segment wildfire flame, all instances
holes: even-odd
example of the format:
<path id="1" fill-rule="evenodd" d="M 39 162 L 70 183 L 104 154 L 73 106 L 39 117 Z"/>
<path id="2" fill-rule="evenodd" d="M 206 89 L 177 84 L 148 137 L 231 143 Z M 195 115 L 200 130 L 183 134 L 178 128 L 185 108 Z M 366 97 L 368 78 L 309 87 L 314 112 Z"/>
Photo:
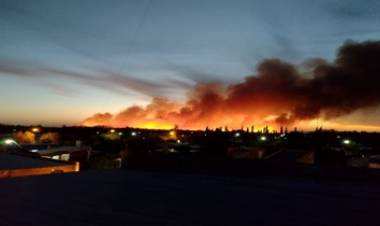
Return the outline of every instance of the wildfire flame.
<path id="1" fill-rule="evenodd" d="M 137 128 L 145 129 L 162 130 L 169 130 L 174 128 L 176 126 L 174 125 L 169 123 L 161 122 L 149 121 L 151 122 L 146 122 L 141 124 L 137 124 Z"/>
<path id="2" fill-rule="evenodd" d="M 81 125 L 88 126 L 100 125 L 114 127 L 135 127 L 151 129 L 171 129 L 176 126 L 182 129 L 193 129 L 218 128 L 262 130 L 264 128 L 271 130 L 277 129 L 281 126 L 293 127 L 300 126 L 307 128 L 318 126 L 313 121 L 326 122 L 331 119 L 351 114 L 359 109 L 380 106 L 380 95 L 378 73 L 380 69 L 378 62 L 380 55 L 380 42 L 356 42 L 347 43 L 339 48 L 336 59 L 332 64 L 322 60 L 316 60 L 308 62 L 307 70 L 301 70 L 295 65 L 276 59 L 265 60 L 257 65 L 257 73 L 247 77 L 242 81 L 234 84 L 226 85 L 218 83 L 198 84 L 184 103 L 178 103 L 160 98 L 153 98 L 152 102 L 145 107 L 137 106 L 130 107 L 115 115 L 108 113 L 99 113 L 83 121 Z"/>

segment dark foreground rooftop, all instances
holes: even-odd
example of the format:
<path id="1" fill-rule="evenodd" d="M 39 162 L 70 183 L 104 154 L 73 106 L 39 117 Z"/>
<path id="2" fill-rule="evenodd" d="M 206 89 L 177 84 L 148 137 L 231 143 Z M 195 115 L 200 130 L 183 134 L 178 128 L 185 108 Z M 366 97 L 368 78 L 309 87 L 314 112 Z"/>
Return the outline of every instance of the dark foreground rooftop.
<path id="1" fill-rule="evenodd" d="M 119 170 L 121 171 L 90 171 L 73 174 L 65 174 L 8 179 L 0 181 L 0 198 L 2 206 L 0 213 L 1 225 L 50 225 L 87 225 L 231 225 L 379 225 L 378 213 L 380 209 L 380 185 L 314 180 L 302 178 L 264 177 L 235 177 L 166 173 L 156 173 Z"/>
<path id="2" fill-rule="evenodd" d="M 56 166 L 67 165 L 65 164 L 57 161 L 53 161 L 41 158 L 35 157 L 31 157 L 19 155 L 11 154 L 0 154 L 0 170 L 9 169 L 25 169 L 43 167 Z"/>
<path id="3" fill-rule="evenodd" d="M 64 173 L 79 172 L 80 164 L 76 162 L 71 163 L 65 162 L 61 162 L 53 160 L 22 154 L 21 153 L 17 154 L 1 153 L 0 156 L 0 179 L 16 177 L 30 176 L 37 175 L 42 175 L 56 173 Z"/>

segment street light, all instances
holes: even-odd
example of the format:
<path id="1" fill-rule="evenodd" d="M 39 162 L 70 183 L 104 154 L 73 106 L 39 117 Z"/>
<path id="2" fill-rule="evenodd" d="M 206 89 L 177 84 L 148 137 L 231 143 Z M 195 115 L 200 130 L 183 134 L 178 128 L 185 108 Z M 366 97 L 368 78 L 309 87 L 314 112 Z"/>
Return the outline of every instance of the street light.
<path id="1" fill-rule="evenodd" d="M 260 139 L 262 141 L 266 141 L 267 139 L 267 137 L 265 136 L 261 136 Z"/>
<path id="2" fill-rule="evenodd" d="M 4 139 L 4 143 L 7 145 L 10 145 L 14 143 L 15 143 L 15 141 L 11 139 L 6 139 L 5 141 Z"/>
<path id="3" fill-rule="evenodd" d="M 348 139 L 344 139 L 343 142 L 343 144 L 348 145 L 352 142 Z"/>
<path id="4" fill-rule="evenodd" d="M 4 140 L 4 144 L 8 146 L 12 145 L 16 145 L 18 148 L 22 149 L 22 147 L 14 140 L 9 138 Z"/>

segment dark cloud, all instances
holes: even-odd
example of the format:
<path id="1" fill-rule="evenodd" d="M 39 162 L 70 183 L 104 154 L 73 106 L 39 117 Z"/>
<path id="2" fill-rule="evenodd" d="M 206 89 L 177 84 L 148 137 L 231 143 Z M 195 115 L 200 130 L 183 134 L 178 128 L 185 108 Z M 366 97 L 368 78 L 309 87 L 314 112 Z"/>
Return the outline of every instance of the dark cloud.
<path id="1" fill-rule="evenodd" d="M 308 69 L 307 76 L 296 66 L 278 59 L 267 59 L 257 65 L 256 73 L 239 83 L 232 84 L 226 87 L 217 83 L 200 83 L 196 86 L 188 100 L 183 103 L 173 104 L 169 101 L 163 100 L 157 105 L 157 99 L 146 107 L 134 106 L 125 110 L 108 121 L 101 125 L 123 126 L 128 125 L 137 125 L 150 120 L 158 120 L 185 128 L 199 129 L 207 126 L 214 127 L 227 125 L 236 128 L 257 123 L 265 123 L 281 125 L 289 125 L 299 121 L 320 118 L 329 119 L 349 114 L 357 110 L 375 107 L 380 105 L 380 91 L 379 87 L 380 77 L 380 41 L 369 41 L 367 42 L 348 42 L 339 48 L 334 62 L 329 62 L 319 59 L 310 60 L 306 65 Z M 92 117 L 83 124 L 97 125 L 97 118 Z M 158 106 L 168 106 L 164 108 L 158 108 Z"/>
<path id="2" fill-rule="evenodd" d="M 267 105 L 266 109 L 273 108 L 273 112 L 278 112 L 275 108 L 283 109 L 278 120 L 284 122 L 284 119 L 295 120 L 313 119 L 318 117 L 329 118 L 336 117 L 351 113 L 358 109 L 380 105 L 380 93 L 378 86 L 380 79 L 380 65 L 377 63 L 380 56 L 380 42 L 372 41 L 359 43 L 353 42 L 348 42 L 338 49 L 337 56 L 335 62 L 331 63 L 321 60 L 308 61 L 308 66 L 311 70 L 308 77 L 303 75 L 296 66 L 275 59 L 271 60 L 266 60 L 258 65 L 257 70 L 257 75 L 249 77 L 242 83 L 230 86 L 228 100 L 231 106 L 238 106 L 249 109 Z"/>

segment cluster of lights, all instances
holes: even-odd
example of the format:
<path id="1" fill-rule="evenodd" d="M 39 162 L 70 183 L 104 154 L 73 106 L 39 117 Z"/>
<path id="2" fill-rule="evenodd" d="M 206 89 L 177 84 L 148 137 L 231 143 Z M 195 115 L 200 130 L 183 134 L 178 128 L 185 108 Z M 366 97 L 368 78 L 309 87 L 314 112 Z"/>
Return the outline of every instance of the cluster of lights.
<path id="1" fill-rule="evenodd" d="M 122 136 L 123 134 L 123 132 L 119 132 L 118 133 L 115 129 L 110 129 L 109 132 L 111 134 L 115 134 L 117 132 L 117 133 L 118 136 Z M 100 131 L 96 131 L 97 136 L 98 135 L 101 135 L 101 132 Z"/>
<path id="2" fill-rule="evenodd" d="M 110 129 L 109 133 L 113 134 L 117 132 L 115 129 Z M 124 134 L 121 132 L 116 133 L 120 136 L 121 136 Z M 97 132 L 98 134 L 100 133 L 98 132 Z"/>

